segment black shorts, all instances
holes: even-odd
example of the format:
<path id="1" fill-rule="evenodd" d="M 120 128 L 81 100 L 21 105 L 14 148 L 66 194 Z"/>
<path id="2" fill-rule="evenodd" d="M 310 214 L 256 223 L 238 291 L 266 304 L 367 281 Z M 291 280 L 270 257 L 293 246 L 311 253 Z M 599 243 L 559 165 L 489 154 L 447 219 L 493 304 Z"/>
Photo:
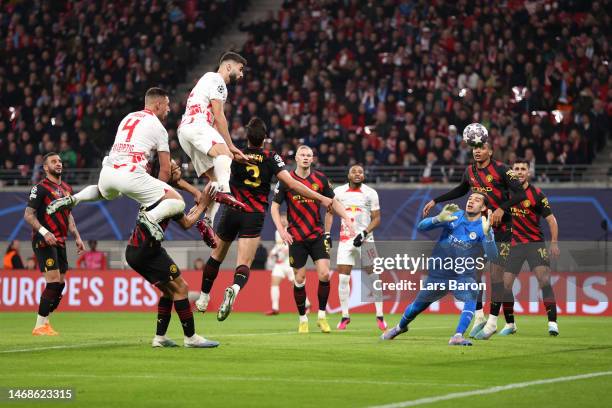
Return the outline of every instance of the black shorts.
<path id="1" fill-rule="evenodd" d="M 330 249 L 325 240 L 323 234 L 315 239 L 303 241 L 294 241 L 289 247 L 290 266 L 296 269 L 302 268 L 306 263 L 309 255 L 314 262 L 320 259 L 330 259 Z"/>
<path id="2" fill-rule="evenodd" d="M 492 263 L 503 267 L 507 264 L 511 251 L 512 231 L 510 227 L 504 231 L 500 232 L 494 231 L 496 245 L 498 250 L 498 258 L 494 261 Z"/>
<path id="3" fill-rule="evenodd" d="M 527 261 L 530 271 L 539 266 L 543 266 L 550 267 L 548 252 L 544 242 L 534 242 L 532 243 L 519 244 L 512 247 L 511 253 L 506 266 L 506 270 L 514 274 L 519 274 L 525 261 Z"/>
<path id="4" fill-rule="evenodd" d="M 175 263 L 171 258 L 163 247 L 159 246 L 145 246 L 137 247 L 128 245 L 126 251 L 126 260 L 130 267 L 152 284 L 157 285 L 166 283 L 176 279 L 181 275 L 180 271 Z"/>
<path id="5" fill-rule="evenodd" d="M 40 271 L 44 273 L 45 272 L 59 269 L 60 273 L 63 274 L 68 270 L 68 265 L 66 249 L 65 247 L 57 246 L 49 246 L 44 240 L 37 240 L 32 242 L 32 247 L 38 263 Z"/>
<path id="6" fill-rule="evenodd" d="M 260 236 L 264 223 L 265 213 L 251 212 L 245 212 L 239 211 L 227 206 L 224 206 L 220 221 L 217 227 L 216 233 L 222 241 L 231 242 L 237 237 L 240 238 L 255 238 Z"/>

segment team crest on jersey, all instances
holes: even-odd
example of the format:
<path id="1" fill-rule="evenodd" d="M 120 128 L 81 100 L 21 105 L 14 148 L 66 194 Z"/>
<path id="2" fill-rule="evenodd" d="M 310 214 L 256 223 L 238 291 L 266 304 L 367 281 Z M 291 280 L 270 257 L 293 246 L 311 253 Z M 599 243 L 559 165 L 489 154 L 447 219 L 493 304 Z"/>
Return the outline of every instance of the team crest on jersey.
<path id="1" fill-rule="evenodd" d="M 478 237 L 477 236 L 476 232 L 472 232 L 474 231 L 470 232 L 469 237 L 470 239 L 474 240 Z"/>
<path id="2" fill-rule="evenodd" d="M 488 174 L 486 177 L 487 182 L 491 183 L 494 179 L 492 175 Z"/>
<path id="3" fill-rule="evenodd" d="M 312 186 L 312 190 L 317 191 L 319 190 L 319 185 L 315 183 L 313 183 Z"/>
<path id="4" fill-rule="evenodd" d="M 47 258 L 45 262 L 45 265 L 48 267 L 50 267 L 54 265 L 54 259 L 50 258 Z"/>
<path id="5" fill-rule="evenodd" d="M 530 207 L 531 204 L 529 200 L 524 200 L 522 204 L 524 205 L 522 206 L 526 208 Z"/>
<path id="6" fill-rule="evenodd" d="M 172 274 L 176 274 L 178 270 L 177 266 L 174 264 L 173 263 L 170 267 L 170 273 Z"/>

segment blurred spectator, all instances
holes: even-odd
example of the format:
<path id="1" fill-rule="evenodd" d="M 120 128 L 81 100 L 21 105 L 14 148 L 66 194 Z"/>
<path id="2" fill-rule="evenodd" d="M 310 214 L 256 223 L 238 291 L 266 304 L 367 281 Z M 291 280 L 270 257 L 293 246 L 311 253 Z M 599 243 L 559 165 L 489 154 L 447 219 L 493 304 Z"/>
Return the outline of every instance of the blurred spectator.
<path id="1" fill-rule="evenodd" d="M 103 270 L 107 269 L 107 258 L 105 253 L 97 250 L 97 241 L 93 240 L 88 241 L 89 250 L 80 255 L 76 262 L 77 268 L 82 269 Z"/>
<path id="2" fill-rule="evenodd" d="M 24 265 L 19 252 L 19 246 L 20 242 L 17 240 L 12 240 L 9 244 L 6 250 L 3 264 L 3 268 L 8 270 L 15 269 L 23 269 Z"/>
<path id="3" fill-rule="evenodd" d="M 194 261 L 193 265 L 193 269 L 198 270 L 203 270 L 205 266 L 205 263 L 203 259 L 201 258 L 196 258 Z"/>
<path id="4" fill-rule="evenodd" d="M 35 257 L 33 255 L 26 260 L 25 269 L 32 270 L 37 270 L 38 268 L 37 262 Z"/>

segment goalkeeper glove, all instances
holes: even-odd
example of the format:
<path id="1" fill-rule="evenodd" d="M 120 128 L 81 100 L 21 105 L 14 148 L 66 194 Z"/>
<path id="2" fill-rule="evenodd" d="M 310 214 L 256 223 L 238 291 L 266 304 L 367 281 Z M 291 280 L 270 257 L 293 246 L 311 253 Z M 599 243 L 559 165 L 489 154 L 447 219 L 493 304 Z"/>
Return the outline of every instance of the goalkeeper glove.
<path id="1" fill-rule="evenodd" d="M 443 208 L 441 212 L 435 217 L 436 222 L 438 223 L 447 222 L 451 222 L 457 219 L 459 217 L 453 216 L 453 213 L 459 211 L 459 207 L 455 204 L 448 204 L 443 207 Z"/>
<path id="2" fill-rule="evenodd" d="M 369 233 L 365 230 L 356 235 L 353 241 L 353 245 L 356 247 L 360 247 L 368 234 Z"/>
<path id="3" fill-rule="evenodd" d="M 330 249 L 332 248 L 332 241 L 330 233 L 326 232 L 325 234 L 324 232 L 324 241 L 326 246 Z"/>
<path id="4" fill-rule="evenodd" d="M 492 210 L 488 210 L 487 213 L 487 217 L 483 216 L 481 217 L 482 223 L 483 231 L 488 240 L 489 239 L 491 238 L 491 230 L 492 232 L 491 226 L 491 222 L 490 218 L 492 214 Z"/>

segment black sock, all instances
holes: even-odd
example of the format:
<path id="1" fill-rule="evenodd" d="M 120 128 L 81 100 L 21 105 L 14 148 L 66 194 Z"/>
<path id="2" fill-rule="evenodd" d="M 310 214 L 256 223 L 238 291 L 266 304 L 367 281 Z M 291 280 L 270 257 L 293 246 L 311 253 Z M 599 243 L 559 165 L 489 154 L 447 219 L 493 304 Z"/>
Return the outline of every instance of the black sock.
<path id="1" fill-rule="evenodd" d="M 235 270 L 233 283 L 238 285 L 241 289 L 245 286 L 247 282 L 249 277 L 250 271 L 249 267 L 246 265 L 239 265 Z"/>
<path id="2" fill-rule="evenodd" d="M 329 295 L 330 287 L 330 282 L 319 281 L 318 292 L 317 294 L 318 298 L 319 306 L 319 310 L 324 311 L 326 310 Z"/>
<path id="3" fill-rule="evenodd" d="M 39 308 L 38 315 L 45 317 L 47 317 L 51 311 L 53 306 L 57 301 L 59 296 L 61 296 L 61 283 L 57 282 L 51 282 L 47 283 L 45 288 L 41 295 Z"/>
<path id="4" fill-rule="evenodd" d="M 514 297 L 512 289 L 505 289 L 504 292 L 503 310 L 506 323 L 511 324 L 515 323 L 514 314 Z"/>
<path id="5" fill-rule="evenodd" d="M 294 297 L 295 301 L 298 311 L 299 315 L 302 316 L 306 314 L 306 294 L 305 285 L 300 287 L 294 285 Z"/>
<path id="6" fill-rule="evenodd" d="M 481 288 L 478 292 L 478 294 L 476 306 L 476 310 L 482 310 L 483 308 L 483 300 L 484 292 Z"/>
<path id="7" fill-rule="evenodd" d="M 490 308 L 490 315 L 498 316 L 502 305 L 504 293 L 504 286 L 501 282 L 499 283 L 492 283 L 491 287 L 492 287 L 491 301 Z"/>
<path id="8" fill-rule="evenodd" d="M 190 337 L 194 335 L 195 331 L 195 327 L 194 322 L 193 315 L 188 299 L 182 299 L 174 301 L 174 306 L 177 313 L 181 322 L 181 323 L 185 337 Z"/>
<path id="9" fill-rule="evenodd" d="M 222 263 L 218 261 L 211 257 L 209 258 L 205 266 L 204 266 L 202 278 L 201 291 L 205 293 L 210 293 L 214 282 L 218 274 L 219 268 Z"/>
<path id="10" fill-rule="evenodd" d="M 554 291 L 553 290 L 550 284 L 542 287 L 542 293 L 543 301 L 548 317 L 548 321 L 552 322 L 556 322 L 557 318 L 557 309 Z"/>
<path id="11" fill-rule="evenodd" d="M 164 336 L 166 334 L 169 323 L 171 319 L 171 315 L 173 302 L 171 298 L 167 298 L 162 296 L 159 300 L 158 304 L 157 327 L 156 331 L 156 335 L 160 336 Z"/>
<path id="12" fill-rule="evenodd" d="M 59 292 L 59 296 L 58 296 L 56 301 L 53 303 L 49 312 L 50 313 L 54 312 L 56 310 L 60 303 L 63 297 L 62 293 L 65 287 L 65 281 L 64 283 L 60 283 Z"/>

